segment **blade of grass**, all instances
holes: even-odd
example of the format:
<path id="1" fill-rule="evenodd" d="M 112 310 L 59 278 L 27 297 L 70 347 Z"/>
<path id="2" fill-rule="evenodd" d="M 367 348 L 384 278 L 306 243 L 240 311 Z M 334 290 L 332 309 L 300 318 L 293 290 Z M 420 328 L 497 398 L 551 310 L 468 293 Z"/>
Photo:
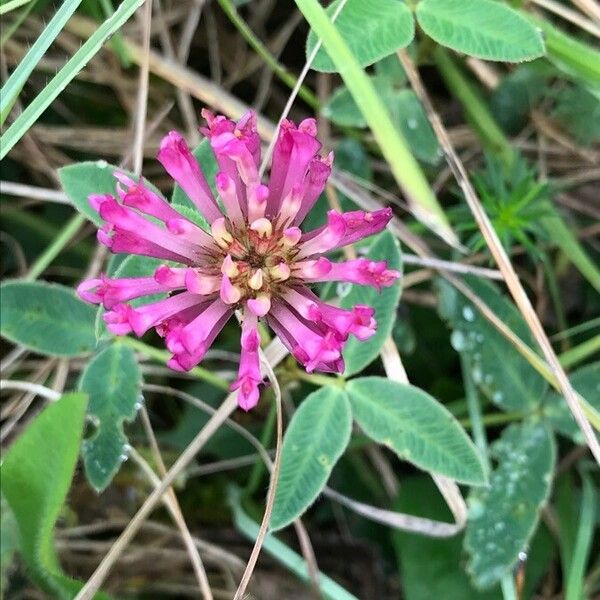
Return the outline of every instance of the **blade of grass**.
<path id="1" fill-rule="evenodd" d="M 459 246 L 458 241 L 435 195 L 416 160 L 410 151 L 406 141 L 394 125 L 385 106 L 365 72 L 320 4 L 315 0 L 295 0 L 303 14 L 320 39 L 370 127 L 389 165 L 396 180 L 405 193 L 415 216 L 426 224 L 450 245 Z"/>
<path id="2" fill-rule="evenodd" d="M 309 582 L 308 566 L 301 556 L 271 534 L 268 534 L 264 541 L 264 550 L 276 560 L 305 582 Z M 252 540 L 256 539 L 259 531 L 259 525 L 250 518 L 244 511 L 241 505 L 241 491 L 233 486 L 229 488 L 228 501 L 233 513 L 234 524 L 241 533 Z M 356 600 L 356 598 L 333 580 L 319 572 L 319 587 L 323 597 L 329 600 Z"/>
<path id="3" fill-rule="evenodd" d="M 0 126 L 4 123 L 10 111 L 17 99 L 27 79 L 35 67 L 62 30 L 68 20 L 78 7 L 82 0 L 66 0 L 59 9 L 13 72 L 0 91 Z M 6 8 L 10 3 L 0 6 L 0 14 L 3 14 L 5 6 Z"/>
<path id="4" fill-rule="evenodd" d="M 15 121 L 1 138 L 0 159 L 3 159 L 12 148 L 23 136 L 52 102 L 64 89 L 68 84 L 101 48 L 105 41 L 121 27 L 145 0 L 124 0 L 111 17 L 104 22 L 90 37 Z"/>
<path id="5" fill-rule="evenodd" d="M 5 14 L 22 6 L 34 0 L 11 0 L 1 5 L 0 6 L 0 15 Z"/>
<path id="6" fill-rule="evenodd" d="M 19 14 L 8 27 L 3 28 L 0 37 L 0 48 L 4 46 L 4 45 L 17 30 L 37 4 L 38 0 L 32 0 Z"/>
<path id="7" fill-rule="evenodd" d="M 593 538 L 597 498 L 597 492 L 588 474 L 582 473 L 582 495 L 579 513 L 579 524 L 572 556 L 568 569 L 565 596 L 565 600 L 578 600 L 584 597 L 584 576 Z"/>
<path id="8" fill-rule="evenodd" d="M 600 351 L 600 335 L 596 335 L 590 339 L 562 353 L 559 357 L 560 362 L 563 367 L 569 369 L 576 365 L 595 353 Z"/>

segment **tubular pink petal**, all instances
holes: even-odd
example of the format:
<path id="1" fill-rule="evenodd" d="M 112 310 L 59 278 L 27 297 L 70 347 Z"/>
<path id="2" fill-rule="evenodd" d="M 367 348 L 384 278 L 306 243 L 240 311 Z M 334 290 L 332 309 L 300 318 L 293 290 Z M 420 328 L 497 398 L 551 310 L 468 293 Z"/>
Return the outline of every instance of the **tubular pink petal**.
<path id="1" fill-rule="evenodd" d="M 208 295 L 219 291 L 221 284 L 221 278 L 217 276 L 204 274 L 193 268 L 186 269 L 184 279 L 186 288 L 189 292 L 200 295 Z"/>
<path id="2" fill-rule="evenodd" d="M 342 247 L 360 240 L 380 232 L 387 226 L 393 215 L 391 208 L 385 208 L 373 212 L 355 211 L 342 213 L 346 226 L 345 234 L 336 247 Z"/>
<path id="3" fill-rule="evenodd" d="M 185 278 L 186 268 L 173 268 L 166 265 L 161 265 L 155 270 L 154 275 L 155 281 L 164 286 L 168 286 L 174 289 L 185 288 Z"/>
<path id="4" fill-rule="evenodd" d="M 340 281 L 375 287 L 379 290 L 383 287 L 387 287 L 393 285 L 397 279 L 401 276 L 399 272 L 395 270 L 388 269 L 386 261 L 373 261 L 363 258 L 337 263 L 331 263 L 331 268 L 326 274 L 310 276 L 304 276 L 305 281 Z"/>
<path id="5" fill-rule="evenodd" d="M 307 281 L 320 281 L 331 272 L 333 263 L 328 259 L 324 257 L 313 260 L 309 260 L 298 262 L 293 265 L 293 274 L 298 277 Z"/>
<path id="6" fill-rule="evenodd" d="M 157 302 L 130 309 L 128 315 L 129 324 L 136 335 L 139 337 L 143 336 L 150 328 L 175 315 L 180 312 L 197 304 L 201 304 L 205 299 L 201 296 L 187 292 L 184 292 Z"/>
<path id="7" fill-rule="evenodd" d="M 271 217 L 277 215 L 282 199 L 286 197 L 295 183 L 302 183 L 310 163 L 320 149 L 321 145 L 315 136 L 317 128 L 313 126 L 314 120 L 303 121 L 300 127 L 296 128 L 293 122 L 285 120 L 281 124 L 277 140 L 274 147 L 269 184 L 270 194 L 267 209 L 267 215 Z"/>
<path id="8" fill-rule="evenodd" d="M 76 291 L 80 298 L 89 303 L 94 304 L 99 304 L 102 302 L 103 294 L 99 291 L 104 281 L 101 279 L 89 279 L 81 282 L 78 286 Z"/>
<path id="9" fill-rule="evenodd" d="M 215 200 L 197 161 L 191 152 L 186 142 L 178 132 L 171 131 L 162 139 L 157 157 L 166 170 L 185 192 L 209 223 L 222 216 L 221 212 Z"/>
<path id="10" fill-rule="evenodd" d="M 269 311 L 271 307 L 271 299 L 269 296 L 262 294 L 253 299 L 248 299 L 246 304 L 248 308 L 252 313 L 258 317 L 262 317 L 266 315 Z"/>
<path id="11" fill-rule="evenodd" d="M 231 222 L 238 225 L 242 224 L 244 220 L 244 214 L 242 206 L 243 202 L 241 202 L 236 189 L 235 183 L 230 176 L 223 172 L 219 172 L 216 177 L 216 184 L 217 190 L 225 208 L 228 216 Z"/>
<path id="12" fill-rule="evenodd" d="M 332 210 L 327 212 L 328 220 L 327 225 L 320 229 L 308 233 L 300 239 L 298 259 L 329 251 L 337 247 L 344 236 L 346 231 L 346 222 L 341 213 Z"/>
<path id="13" fill-rule="evenodd" d="M 248 219 L 250 223 L 264 217 L 269 193 L 267 186 L 260 184 L 252 184 L 248 186 L 247 196 L 248 202 Z"/>
<path id="14" fill-rule="evenodd" d="M 129 321 L 131 307 L 125 304 L 118 304 L 114 308 L 103 315 L 103 320 L 107 326 L 108 330 L 115 335 L 126 335 L 132 332 L 132 328 Z"/>
<path id="15" fill-rule="evenodd" d="M 118 181 L 117 190 L 121 198 L 124 205 L 135 208 L 144 213 L 163 221 L 175 218 L 181 218 L 181 215 L 170 206 L 168 202 L 146 187 L 141 180 L 138 184 L 125 174 L 116 170 L 113 174 Z M 125 190 L 122 186 L 126 186 Z"/>
<path id="16" fill-rule="evenodd" d="M 323 191 L 327 181 L 331 173 L 331 167 L 334 156 L 332 151 L 326 158 L 317 157 L 312 160 L 309 166 L 308 171 L 303 183 L 304 191 L 301 205 L 293 222 L 295 225 L 299 225 L 303 221 L 314 205 Z"/>
<path id="17" fill-rule="evenodd" d="M 238 401 L 239 405 L 242 409 L 247 411 L 255 407 L 259 399 L 259 386 L 262 381 L 262 377 L 260 367 L 259 352 L 258 352 L 260 340 L 257 327 L 259 326 L 256 317 L 249 311 L 245 309 L 242 325 L 240 365 L 237 378 L 231 385 L 230 390 L 238 390 Z"/>
<path id="18" fill-rule="evenodd" d="M 212 344 L 213 332 L 215 337 L 233 312 L 233 308 L 217 298 L 210 303 L 197 317 L 183 328 L 181 332 L 181 341 L 189 353 L 193 354 L 201 348 L 203 343 L 210 339 Z M 213 331 L 218 327 L 217 334 Z"/>
<path id="19" fill-rule="evenodd" d="M 221 280 L 220 293 L 220 297 L 222 301 L 226 304 L 231 305 L 236 304 L 241 298 L 241 293 L 240 289 L 233 285 L 230 280 L 226 275 L 223 275 Z"/>

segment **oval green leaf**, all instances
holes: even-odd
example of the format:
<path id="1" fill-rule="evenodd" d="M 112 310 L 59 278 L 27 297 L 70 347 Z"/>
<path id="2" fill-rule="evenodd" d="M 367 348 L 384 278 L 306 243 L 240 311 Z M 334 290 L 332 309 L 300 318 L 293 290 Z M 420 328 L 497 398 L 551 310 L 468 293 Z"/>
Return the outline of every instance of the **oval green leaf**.
<path id="1" fill-rule="evenodd" d="M 416 14 L 418 23 L 425 32 L 439 44 L 474 57 L 490 60 L 508 62 L 518 62 L 535 59 L 545 54 L 545 48 L 540 31 L 526 19 L 504 3 L 493 0 L 423 0 L 417 5 Z"/>
<path id="2" fill-rule="evenodd" d="M 335 22 L 336 27 L 362 67 L 365 67 L 396 51 L 409 45 L 414 36 L 414 22 L 412 14 L 405 2 L 398 0 L 348 0 Z M 312 65 L 313 69 L 323 72 L 334 72 L 338 70 L 325 50 L 321 48 L 317 53 Z M 308 37 L 306 51 L 308 57 L 317 43 L 317 35 L 311 30 Z M 326 11 L 331 18 L 339 4 L 339 0 L 335 0 Z"/>
<path id="3" fill-rule="evenodd" d="M 508 574 L 518 559 L 518 554 L 526 545 L 535 530 L 541 508 L 549 494 L 556 453 L 554 439 L 549 431 L 541 422 L 513 425 L 506 429 L 499 440 L 492 445 L 491 454 L 498 461 L 498 465 L 491 475 L 488 487 L 475 490 L 469 498 L 469 517 L 466 530 L 465 548 L 471 557 L 467 568 L 477 587 L 486 588 L 499 582 L 504 575 Z"/>
<path id="4" fill-rule="evenodd" d="M 468 356 L 474 382 L 485 395 L 501 409 L 511 411 L 528 410 L 539 404 L 547 389 L 548 385 L 545 380 L 486 318 L 481 315 L 470 301 L 447 282 L 439 281 L 440 297 L 439 310 L 442 317 L 447 320 L 452 328 L 451 342 L 455 350 Z M 535 348 L 536 344 L 528 327 L 519 312 L 509 299 L 502 295 L 493 284 L 469 275 L 464 281 L 480 299 L 484 301 L 503 322 L 530 347 Z"/>
<path id="5" fill-rule="evenodd" d="M 365 304 L 371 306 L 375 309 L 375 317 L 377 321 L 377 331 L 372 337 L 365 341 L 360 341 L 351 336 L 345 347 L 343 355 L 345 362 L 345 376 L 349 376 L 359 372 L 372 362 L 378 355 L 386 339 L 391 333 L 396 316 L 396 310 L 401 292 L 401 287 L 399 281 L 392 286 L 384 289 L 380 292 L 371 287 L 356 285 L 351 286 L 349 293 L 342 298 L 340 304 L 344 308 L 350 308 L 358 304 Z M 389 268 L 401 270 L 402 268 L 399 244 L 389 232 L 385 231 L 377 237 L 371 246 L 367 255 L 372 260 L 387 260 Z"/>
<path id="6" fill-rule="evenodd" d="M 350 408 L 346 394 L 339 387 L 327 386 L 311 394 L 303 401 L 290 422 L 284 437 L 280 473 L 270 524 L 271 530 L 278 530 L 289 524 L 306 511 L 315 500 L 325 485 L 335 464 L 343 453 L 350 439 L 352 420 Z"/>
<path id="7" fill-rule="evenodd" d="M 140 406 L 141 382 L 141 373 L 132 349 L 117 342 L 104 350 L 92 359 L 83 372 L 79 388 L 88 394 L 90 400 L 88 410 L 96 428 L 94 434 L 83 441 L 82 452 L 86 475 L 90 484 L 99 492 L 107 487 L 127 456 L 126 450 L 127 438 L 123 431 L 123 422 L 133 420 Z"/>
<path id="8" fill-rule="evenodd" d="M 419 388 L 378 377 L 365 377 L 348 382 L 346 389 L 350 399 L 354 418 L 368 436 L 393 450 L 401 458 L 426 471 L 446 476 L 459 482 L 482 486 L 486 481 L 486 474 L 478 452 L 473 443 L 450 412 L 431 396 Z"/>
<path id="9" fill-rule="evenodd" d="M 0 286 L 1 312 L 0 332 L 2 336 L 14 343 L 22 345 L 35 352 L 48 355 L 70 357 L 88 354 L 96 347 L 96 340 L 94 328 L 95 309 L 77 298 L 73 290 L 64 286 L 42 282 L 7 281 Z"/>

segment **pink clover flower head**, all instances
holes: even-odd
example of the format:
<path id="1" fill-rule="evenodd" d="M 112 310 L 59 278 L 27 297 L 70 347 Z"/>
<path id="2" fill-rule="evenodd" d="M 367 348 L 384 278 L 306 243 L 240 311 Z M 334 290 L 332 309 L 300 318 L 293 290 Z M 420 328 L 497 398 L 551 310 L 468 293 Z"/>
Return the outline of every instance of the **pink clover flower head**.
<path id="1" fill-rule="evenodd" d="M 105 275 L 82 282 L 77 291 L 85 301 L 105 306 L 104 322 L 113 334 L 142 336 L 154 327 L 173 356 L 167 363 L 174 370 L 187 371 L 200 363 L 218 334 L 236 310 L 242 315 L 241 356 L 238 375 L 230 388 L 238 391 L 239 406 L 247 411 L 257 405 L 262 379 L 259 357 L 259 318 L 265 321 L 307 371 L 344 372 L 343 346 L 350 335 L 365 341 L 377 331 L 373 308 L 361 304 L 348 311 L 325 303 L 309 289 L 310 283 L 330 281 L 348 282 L 380 288 L 392 285 L 400 274 L 388 268 L 386 262 L 362 258 L 336 263 L 323 255 L 383 230 L 391 218 L 391 210 L 339 212 L 329 211 L 326 225 L 305 233 L 300 226 L 324 189 L 334 156 L 321 157 L 315 119 L 306 119 L 297 125 L 290 121 L 282 123 L 274 149 L 269 183 L 262 183 L 259 172 L 261 146 L 254 113 L 248 112 L 238 123 L 204 110 L 207 127 L 201 130 L 209 140 L 219 167 L 215 182 L 219 198 L 214 195 L 200 167 L 182 136 L 176 132 L 167 133 L 160 146 L 157 159 L 192 201 L 211 228 L 206 232 L 143 183 L 116 172 L 116 195 L 91 195 L 90 204 L 106 222 L 98 232 L 98 240 L 114 252 L 147 256 L 177 264 L 161 265 L 151 277 L 113 279 Z M 167 297 L 135 308 L 129 302 L 138 298 L 159 293 Z"/>

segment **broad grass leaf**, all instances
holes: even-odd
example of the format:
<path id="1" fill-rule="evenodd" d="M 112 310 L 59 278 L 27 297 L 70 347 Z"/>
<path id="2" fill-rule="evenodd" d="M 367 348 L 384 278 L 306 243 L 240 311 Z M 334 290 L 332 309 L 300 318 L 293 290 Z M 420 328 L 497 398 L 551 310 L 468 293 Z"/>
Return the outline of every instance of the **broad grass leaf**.
<path id="1" fill-rule="evenodd" d="M 375 308 L 375 317 L 377 321 L 377 331 L 372 337 L 365 341 L 358 340 L 353 337 L 349 338 L 343 353 L 346 365 L 344 375 L 349 376 L 359 372 L 376 359 L 386 339 L 391 333 L 396 317 L 396 311 L 401 293 L 401 284 L 397 282 L 390 287 L 385 288 L 380 292 L 371 287 L 356 285 L 352 285 L 347 295 L 343 296 L 340 303 L 341 307 L 349 309 L 357 304 L 365 304 Z M 386 260 L 389 268 L 402 271 L 402 264 L 399 244 L 389 232 L 385 231 L 375 238 L 367 254 L 368 258 L 372 260 Z"/>
<path id="2" fill-rule="evenodd" d="M 396 0 L 348 0 L 335 22 L 336 27 L 362 67 L 370 65 L 401 48 L 408 46 L 414 37 L 414 20 L 410 10 L 404 1 Z M 312 68 L 322 72 L 333 72 L 337 70 L 327 52 L 321 47 L 313 61 Z M 317 42 L 317 37 L 312 29 L 308 35 L 306 54 L 310 55 Z M 339 0 L 335 0 L 326 10 L 331 17 L 339 4 Z"/>
<path id="3" fill-rule="evenodd" d="M 486 588 L 498 583 L 503 576 L 508 573 L 516 562 L 520 551 L 525 547 L 535 530 L 541 509 L 549 494 L 556 457 L 555 442 L 549 429 L 542 422 L 526 422 L 512 425 L 505 430 L 500 439 L 491 446 L 491 455 L 498 462 L 490 477 L 489 487 L 474 490 L 469 499 L 469 515 L 465 538 L 465 548 L 470 556 L 467 568 L 477 587 Z"/>
<path id="4" fill-rule="evenodd" d="M 80 383 L 80 390 L 88 394 L 89 400 L 88 414 L 92 417 L 96 429 L 92 435 L 83 441 L 82 452 L 87 479 L 97 491 L 101 491 L 107 487 L 119 469 L 127 454 L 126 450 L 127 438 L 123 431 L 123 423 L 134 419 L 140 404 L 142 378 L 133 350 L 125 345 L 116 342 L 105 349 L 91 360 L 83 372 Z"/>
<path id="5" fill-rule="evenodd" d="M 525 18 L 505 4 L 494 0 L 423 0 L 417 5 L 416 14 L 417 20 L 422 29 L 439 44 L 469 55 L 483 59 L 507 62 L 519 62 L 534 59 L 544 55 L 545 51 L 543 39 L 539 30 Z"/>
<path id="6" fill-rule="evenodd" d="M 365 377 L 349 381 L 346 388 L 351 403 L 354 419 L 368 436 L 391 449 L 401 458 L 428 472 L 443 475 L 459 482 L 475 485 L 486 484 L 486 475 L 479 453 L 470 439 L 450 412 L 431 396 L 422 390 L 411 385 L 398 383 L 381 377 Z"/>
<path id="7" fill-rule="evenodd" d="M 544 399 L 542 409 L 543 414 L 552 428 L 557 432 L 571 439 L 577 444 L 585 444 L 585 439 L 570 410 L 563 396 L 555 391 L 550 391 Z M 600 413 L 600 361 L 585 366 L 570 374 L 569 378 L 574 388 L 599 415 Z"/>
<path id="8" fill-rule="evenodd" d="M 325 485 L 335 464 L 343 453 L 350 439 L 352 418 L 347 396 L 342 389 L 332 386 L 327 386 L 311 394 L 303 401 L 290 422 L 286 431 L 283 443 L 281 468 L 270 525 L 272 530 L 281 529 L 301 515 L 315 500 Z"/>
<path id="9" fill-rule="evenodd" d="M 472 369 L 473 380 L 482 392 L 501 409 L 511 411 L 532 409 L 540 403 L 546 392 L 548 385 L 545 380 L 495 327 L 477 311 L 473 304 L 447 282 L 439 281 L 440 297 L 439 309 L 441 316 L 452 326 L 451 342 L 455 350 L 468 356 Z M 497 317 L 527 344 L 535 349 L 536 343 L 520 313 L 510 300 L 501 294 L 493 284 L 468 275 L 464 281 L 491 309 Z"/>
<path id="10" fill-rule="evenodd" d="M 35 352 L 47 355 L 69 357 L 80 356 L 91 353 L 97 344 L 94 327 L 95 309 L 77 298 L 72 289 L 61 285 L 37 281 L 33 282 L 14 281 L 6 281 L 0 286 L 1 318 L 0 332 L 2 336 L 14 343 L 22 345 Z"/>
<path id="11" fill-rule="evenodd" d="M 9 449 L 0 468 L 2 493 L 8 502 L 17 522 L 20 535 L 20 552 L 33 579 L 55 599 L 71 599 L 81 587 L 81 583 L 67 577 L 62 571 L 54 546 L 53 530 L 66 498 L 76 466 L 83 429 L 87 400 L 85 393 L 65 394 L 60 400 L 49 405 L 27 428 Z M 99 593 L 96 598 L 107 597 Z"/>

